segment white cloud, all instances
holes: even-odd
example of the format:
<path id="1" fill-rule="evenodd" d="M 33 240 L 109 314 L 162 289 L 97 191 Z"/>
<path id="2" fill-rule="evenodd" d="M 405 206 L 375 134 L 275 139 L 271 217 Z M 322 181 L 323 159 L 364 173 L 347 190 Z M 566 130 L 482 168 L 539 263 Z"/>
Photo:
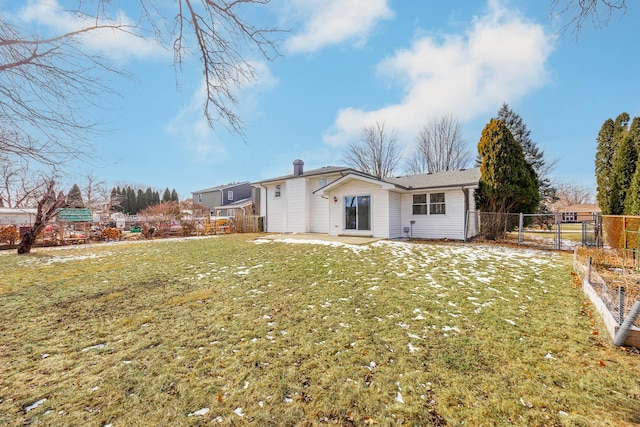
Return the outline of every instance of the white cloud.
<path id="1" fill-rule="evenodd" d="M 291 53 L 312 52 L 319 50 L 325 46 L 338 44 L 347 41 L 352 41 L 357 45 L 363 44 L 377 22 L 384 19 L 391 19 L 394 15 L 393 11 L 388 7 L 387 0 L 290 0 L 290 6 L 299 19 L 304 21 L 304 27 L 301 32 L 294 35 L 285 42 L 285 49 Z"/>
<path id="2" fill-rule="evenodd" d="M 383 78 L 398 82 L 403 90 L 403 98 L 397 103 L 370 112 L 350 106 L 339 111 L 332 129 L 325 134 L 324 141 L 330 145 L 341 146 L 356 138 L 362 127 L 375 122 L 384 122 L 400 130 L 405 139 L 413 140 L 418 131 L 432 118 L 450 114 L 463 122 L 497 110 L 503 101 L 510 102 L 523 96 L 546 82 L 547 78 L 545 63 L 553 48 L 553 39 L 544 30 L 542 26 L 526 20 L 516 12 L 508 10 L 497 1 L 490 0 L 487 14 L 474 18 L 468 30 L 463 34 L 446 34 L 439 37 L 425 36 L 416 39 L 409 48 L 398 51 L 378 64 L 378 73 Z"/>
<path id="3" fill-rule="evenodd" d="M 131 27 L 127 31 L 108 28 L 93 30 L 83 34 L 80 38 L 85 46 L 113 59 L 122 60 L 132 57 L 170 56 L 171 54 L 153 38 L 146 38 L 136 33 L 134 27 L 136 23 L 125 15 L 123 11 L 118 10 L 117 18 L 112 20 L 101 19 L 100 25 L 119 25 Z M 57 0 L 29 0 L 25 6 L 18 11 L 17 18 L 22 22 L 47 28 L 57 34 L 75 31 L 95 25 L 95 19 L 88 16 L 81 16 L 71 12 L 59 4 Z"/>
<path id="4" fill-rule="evenodd" d="M 203 77 L 200 84 L 187 103 L 181 109 L 166 127 L 166 131 L 176 137 L 188 151 L 192 152 L 195 159 L 201 162 L 220 161 L 226 158 L 227 152 L 221 135 L 225 134 L 227 130 L 218 132 L 210 127 L 207 119 L 204 115 L 204 106 L 207 98 L 206 83 Z M 245 121 L 258 110 L 258 98 L 261 91 L 277 86 L 277 80 L 271 73 L 266 63 L 262 62 L 250 63 L 256 74 L 256 80 L 243 82 L 234 95 L 238 103 L 237 115 Z M 237 139 L 237 135 L 233 135 L 233 139 Z M 224 127 L 222 122 L 220 128 Z"/>

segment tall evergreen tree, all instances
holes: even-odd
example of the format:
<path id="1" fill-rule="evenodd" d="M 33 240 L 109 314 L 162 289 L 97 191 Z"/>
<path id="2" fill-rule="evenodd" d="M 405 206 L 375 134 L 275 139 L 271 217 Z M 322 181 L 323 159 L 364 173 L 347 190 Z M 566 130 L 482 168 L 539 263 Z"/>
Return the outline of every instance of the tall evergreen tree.
<path id="1" fill-rule="evenodd" d="M 117 192 L 116 187 L 113 187 L 111 191 L 110 198 L 110 211 L 116 211 L 116 204 L 115 202 L 117 198 Z"/>
<path id="2" fill-rule="evenodd" d="M 145 206 L 145 208 L 154 204 L 154 197 L 152 189 L 149 187 L 148 187 L 145 192 L 145 200 L 147 204 L 147 206 Z"/>
<path id="3" fill-rule="evenodd" d="M 531 213 L 536 211 L 539 201 L 539 189 L 538 180 L 534 169 L 525 159 L 522 148 L 502 121 L 491 119 L 484 129 L 477 148 L 481 158 L 481 176 L 479 188 L 476 194 L 476 199 L 479 209 L 486 212 L 520 212 Z"/>
<path id="4" fill-rule="evenodd" d="M 624 213 L 626 205 L 625 199 L 629 193 L 629 189 L 636 166 L 636 161 L 640 147 L 640 118 L 635 118 L 629 128 L 630 115 L 624 111 L 614 121 L 610 119 L 606 120 L 599 133 L 597 139 L 598 144 L 596 153 L 595 164 L 598 203 L 603 214 L 615 215 Z"/>
<path id="5" fill-rule="evenodd" d="M 174 187 L 171 193 L 171 200 L 174 201 L 179 201 L 179 198 L 177 192 Z"/>
<path id="6" fill-rule="evenodd" d="M 531 165 L 535 172 L 538 180 L 539 188 L 539 198 L 538 213 L 549 213 L 549 205 L 557 200 L 556 194 L 556 190 L 552 185 L 548 175 L 550 167 L 547 163 L 544 157 L 544 153 L 539 147 L 536 142 L 531 139 L 531 132 L 523 121 L 521 117 L 511 109 L 507 103 L 503 104 L 497 115 L 497 119 L 502 121 L 509 130 L 517 142 L 521 145 L 525 161 Z"/>
<path id="7" fill-rule="evenodd" d="M 138 189 L 136 198 L 137 204 L 137 212 L 138 212 L 144 209 L 148 206 L 148 203 L 146 202 L 145 193 L 142 189 Z"/>
<path id="8" fill-rule="evenodd" d="M 153 194 L 153 204 L 155 205 L 160 203 L 161 201 L 159 191 L 154 191 Z"/>
<path id="9" fill-rule="evenodd" d="M 627 192 L 627 196 L 625 200 L 624 213 L 626 215 L 640 215 L 640 155 L 636 163 L 635 171 L 632 177 L 630 185 Z"/>
<path id="10" fill-rule="evenodd" d="M 630 131 L 619 135 L 619 140 L 617 143 L 617 148 L 612 160 L 612 170 L 614 182 L 613 184 L 612 205 L 612 214 L 623 214 L 625 209 L 625 201 L 635 171 L 638 155 L 636 146 Z"/>
<path id="11" fill-rule="evenodd" d="M 67 195 L 66 200 L 66 206 L 73 208 L 84 208 L 85 206 L 82 197 L 81 191 L 77 184 L 74 184 Z"/>
<path id="12" fill-rule="evenodd" d="M 171 201 L 171 194 L 168 188 L 166 188 L 163 194 L 162 198 L 162 202 L 166 202 Z"/>
<path id="13" fill-rule="evenodd" d="M 597 147 L 595 161 L 595 168 L 597 191 L 596 199 L 603 215 L 608 215 L 613 213 L 613 201 L 612 194 L 614 187 L 612 176 L 612 162 L 616 149 L 614 136 L 615 130 L 615 122 L 611 119 L 607 119 L 603 124 L 597 136 Z"/>
<path id="14" fill-rule="evenodd" d="M 126 193 L 127 207 L 126 213 L 131 214 L 136 214 L 137 212 L 136 192 L 130 187 L 127 187 Z"/>

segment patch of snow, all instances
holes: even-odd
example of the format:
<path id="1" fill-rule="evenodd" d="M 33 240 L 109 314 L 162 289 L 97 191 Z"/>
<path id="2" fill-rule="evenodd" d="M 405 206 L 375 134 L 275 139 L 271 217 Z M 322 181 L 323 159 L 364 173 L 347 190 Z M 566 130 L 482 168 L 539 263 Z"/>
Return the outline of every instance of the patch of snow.
<path id="1" fill-rule="evenodd" d="M 82 352 L 86 352 L 93 349 L 101 349 L 105 347 L 106 345 L 106 343 L 103 343 L 92 346 L 86 347 L 81 350 Z"/>
<path id="2" fill-rule="evenodd" d="M 245 415 L 242 411 L 242 409 L 243 408 L 239 407 L 235 409 L 234 412 L 237 416 L 242 417 Z"/>
<path id="3" fill-rule="evenodd" d="M 47 401 L 47 399 L 45 398 L 43 398 L 24 408 L 25 413 L 27 413 L 34 409 L 38 407 Z"/>
<path id="4" fill-rule="evenodd" d="M 395 400 L 400 403 L 404 403 L 402 404 L 406 403 L 404 402 L 402 394 L 399 392 L 398 392 Z"/>
<path id="5" fill-rule="evenodd" d="M 516 326 L 516 322 L 515 322 L 512 320 L 508 319 L 504 319 L 506 322 L 514 326 Z"/>
<path id="6" fill-rule="evenodd" d="M 556 359 L 549 351 L 546 356 L 543 358 L 547 359 L 554 360 Z"/>
<path id="7" fill-rule="evenodd" d="M 409 352 L 412 353 L 420 350 L 420 348 L 418 347 L 413 346 L 412 343 L 408 343 Z"/>

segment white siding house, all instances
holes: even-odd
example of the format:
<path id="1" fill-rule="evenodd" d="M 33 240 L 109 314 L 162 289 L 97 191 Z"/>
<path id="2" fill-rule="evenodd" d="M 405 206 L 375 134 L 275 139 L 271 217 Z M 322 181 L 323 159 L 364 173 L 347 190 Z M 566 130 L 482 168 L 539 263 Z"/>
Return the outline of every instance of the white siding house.
<path id="1" fill-rule="evenodd" d="M 480 177 L 479 168 L 381 179 L 350 168 L 328 167 L 304 172 L 302 160 L 295 160 L 293 174 L 252 184 L 261 190 L 261 198 L 267 202 L 261 206 L 260 214 L 266 217 L 266 231 L 285 233 L 324 233 L 332 235 L 347 235 L 389 238 L 411 237 L 415 238 L 464 240 L 476 235 L 474 192 L 478 185 Z"/>

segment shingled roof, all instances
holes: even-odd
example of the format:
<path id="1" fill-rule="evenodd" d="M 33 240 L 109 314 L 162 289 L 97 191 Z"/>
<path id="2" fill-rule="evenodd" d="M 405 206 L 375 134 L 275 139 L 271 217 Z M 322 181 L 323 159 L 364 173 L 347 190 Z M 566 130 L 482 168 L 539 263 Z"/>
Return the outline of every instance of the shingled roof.
<path id="1" fill-rule="evenodd" d="M 480 168 L 473 168 L 469 169 L 444 171 L 427 174 L 411 175 L 395 177 L 387 177 L 382 180 L 407 189 L 435 188 L 454 187 L 462 186 L 477 185 L 481 177 Z"/>
<path id="2" fill-rule="evenodd" d="M 61 209 L 58 209 L 56 214 L 58 221 L 63 222 L 93 222 L 93 217 L 92 213 L 89 209 L 81 208 L 65 208 Z"/>

